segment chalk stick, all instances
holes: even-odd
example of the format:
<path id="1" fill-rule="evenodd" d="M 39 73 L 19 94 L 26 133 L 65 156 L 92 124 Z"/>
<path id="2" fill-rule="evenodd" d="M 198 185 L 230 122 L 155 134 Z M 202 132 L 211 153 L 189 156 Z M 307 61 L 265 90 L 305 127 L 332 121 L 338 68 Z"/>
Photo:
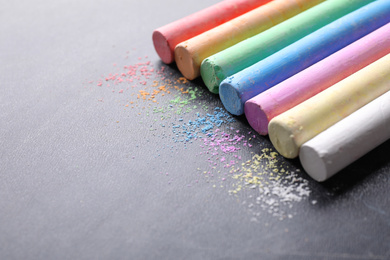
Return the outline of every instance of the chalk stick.
<path id="1" fill-rule="evenodd" d="M 304 101 L 354 73 L 378 59 L 390 53 L 390 22 L 376 30 L 302 71 L 284 81 L 249 100 L 245 104 L 245 114 L 248 121 L 254 130 L 263 135 L 268 134 L 268 124 L 271 119 Z"/>
<path id="2" fill-rule="evenodd" d="M 164 63 L 168 64 L 174 62 L 174 49 L 178 43 L 184 41 L 202 33 L 223 23 L 239 16 L 272 0 L 226 0 L 180 19 L 154 30 L 152 37 L 153 42 L 156 52 Z"/>
<path id="3" fill-rule="evenodd" d="M 331 177 L 344 168 L 375 148 L 390 138 L 390 92 L 387 92 L 329 128 L 319 134 L 302 145 L 299 153 L 299 157 L 302 165 L 306 172 L 314 179 L 318 181 L 324 181 Z"/>
<path id="4" fill-rule="evenodd" d="M 361 0 L 351 0 L 347 1 L 333 0 L 328 0 L 313 7 L 261 33 L 240 42 L 203 60 L 200 71 L 203 80 L 208 89 L 213 93 L 218 93 L 220 83 L 226 78 L 246 68 L 267 57 L 320 28 L 337 19 L 373 1 Z"/>
<path id="5" fill-rule="evenodd" d="M 227 22 L 183 42 L 178 44 L 175 49 L 175 60 L 178 68 L 185 78 L 192 80 L 200 76 L 200 66 L 202 61 L 209 56 L 229 47 L 245 39 L 255 35 L 270 28 L 275 25 L 325 0 L 274 0 Z"/>
<path id="6" fill-rule="evenodd" d="M 371 101 L 390 90 L 390 53 L 341 81 L 285 112 L 277 116 L 271 120 L 268 127 L 270 140 L 278 152 L 283 156 L 287 158 L 294 158 L 298 156 L 300 146 L 318 134 L 344 118 Z"/>
<path id="7" fill-rule="evenodd" d="M 220 85 L 219 94 L 223 104 L 228 111 L 235 115 L 240 115 L 244 113 L 244 103 L 251 98 L 270 88 L 337 51 L 378 28 L 382 26 L 390 21 L 390 1 L 386 0 L 377 0 L 344 16 L 297 41 L 277 52 L 255 64 L 225 79 Z"/>

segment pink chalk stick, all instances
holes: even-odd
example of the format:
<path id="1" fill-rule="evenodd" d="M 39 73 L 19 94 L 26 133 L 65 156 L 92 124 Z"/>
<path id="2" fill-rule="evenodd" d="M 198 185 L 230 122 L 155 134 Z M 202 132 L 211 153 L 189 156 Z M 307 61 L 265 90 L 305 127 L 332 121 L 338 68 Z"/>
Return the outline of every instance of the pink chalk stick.
<path id="1" fill-rule="evenodd" d="M 390 53 L 390 22 L 380 28 L 324 59 L 260 94 L 249 100 L 245 104 L 245 114 L 248 121 L 254 130 L 263 135 L 268 135 L 268 125 L 271 119 L 297 105 L 322 91 L 384 56 Z"/>
<path id="2" fill-rule="evenodd" d="M 226 22 L 254 9 L 271 1 L 272 0 L 226 0 L 221 2 L 183 18 L 173 22 L 154 30 L 152 38 L 156 52 L 164 63 L 168 64 L 174 62 L 174 50 L 177 44 L 191 38 Z"/>

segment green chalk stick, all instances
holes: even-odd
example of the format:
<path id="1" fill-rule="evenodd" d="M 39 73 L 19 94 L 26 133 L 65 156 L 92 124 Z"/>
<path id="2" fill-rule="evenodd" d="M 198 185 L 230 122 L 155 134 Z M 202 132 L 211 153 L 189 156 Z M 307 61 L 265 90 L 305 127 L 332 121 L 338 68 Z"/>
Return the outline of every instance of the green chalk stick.
<path id="1" fill-rule="evenodd" d="M 219 84 L 226 78 L 254 64 L 313 32 L 347 14 L 358 9 L 376 0 L 327 0 L 263 32 L 209 57 L 204 60 L 201 65 L 201 75 L 205 84 L 212 93 L 218 93 L 219 89 Z"/>

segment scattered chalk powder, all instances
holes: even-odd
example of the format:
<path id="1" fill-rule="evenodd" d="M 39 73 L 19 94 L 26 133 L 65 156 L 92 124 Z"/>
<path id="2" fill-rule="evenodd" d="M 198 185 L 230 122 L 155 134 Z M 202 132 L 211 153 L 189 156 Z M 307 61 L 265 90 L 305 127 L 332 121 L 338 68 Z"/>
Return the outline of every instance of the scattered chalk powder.
<path id="1" fill-rule="evenodd" d="M 135 109 L 140 118 L 153 117 L 154 121 L 164 134 L 164 138 L 170 140 L 169 148 L 172 153 L 180 154 L 180 149 L 186 149 L 192 145 L 200 148 L 197 160 L 205 160 L 194 171 L 186 174 L 194 174 L 194 184 L 202 177 L 215 188 L 223 188 L 232 196 L 237 196 L 252 215 L 252 221 L 260 220 L 262 214 L 269 214 L 281 220 L 291 218 L 298 213 L 293 210 L 294 204 L 304 201 L 308 201 L 311 191 L 308 185 L 308 181 L 298 174 L 299 170 L 289 166 L 287 161 L 271 148 L 259 148 L 259 135 L 251 131 L 243 132 L 236 120 L 222 107 L 211 107 L 209 98 L 212 94 L 206 89 L 196 85 L 179 76 L 175 79 L 168 66 L 161 65 L 159 69 L 154 68 L 152 62 L 140 57 L 138 63 L 121 67 L 114 64 L 114 72 L 109 73 L 94 81 L 88 81 L 87 84 L 104 87 L 121 99 L 120 105 L 127 109 Z M 169 178 L 168 184 L 173 183 L 168 172 L 160 172 Z M 162 150 L 169 152 L 165 149 L 158 149 L 158 153 Z M 104 101 L 104 97 L 97 100 Z M 150 130 L 159 130 L 155 128 Z"/>
<path id="2" fill-rule="evenodd" d="M 299 170 L 290 169 L 291 167 L 283 162 L 278 161 L 280 155 L 268 148 L 264 148 L 261 154 L 254 155 L 251 160 L 245 162 L 238 168 L 232 168 L 233 178 L 237 180 L 230 193 L 236 194 L 243 189 L 252 189 L 253 191 L 245 202 L 251 210 L 253 214 L 253 220 L 257 220 L 261 213 L 257 209 L 261 209 L 280 219 L 291 218 L 295 214 L 291 209 L 295 203 L 299 202 L 309 197 L 311 191 L 308 186 L 308 181 L 300 177 L 297 173 Z"/>

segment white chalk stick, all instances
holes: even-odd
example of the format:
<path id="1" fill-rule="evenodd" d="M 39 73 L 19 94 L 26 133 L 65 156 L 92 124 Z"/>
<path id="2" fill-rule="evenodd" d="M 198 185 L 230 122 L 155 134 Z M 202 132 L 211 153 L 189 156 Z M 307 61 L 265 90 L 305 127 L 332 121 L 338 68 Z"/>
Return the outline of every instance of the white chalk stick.
<path id="1" fill-rule="evenodd" d="M 341 170 L 390 138 L 390 90 L 342 120 L 330 127 L 302 145 L 299 154 L 301 163 L 306 172 L 314 179 L 318 181 L 322 181 L 326 180 Z"/>

